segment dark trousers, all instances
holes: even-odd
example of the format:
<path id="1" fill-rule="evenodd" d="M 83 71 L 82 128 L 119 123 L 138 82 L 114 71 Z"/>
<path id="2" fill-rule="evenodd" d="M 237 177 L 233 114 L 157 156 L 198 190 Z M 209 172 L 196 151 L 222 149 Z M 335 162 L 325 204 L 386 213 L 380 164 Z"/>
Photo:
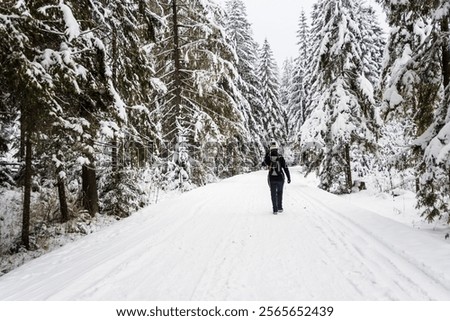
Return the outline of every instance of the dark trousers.
<path id="1" fill-rule="evenodd" d="M 271 198 L 273 207 L 273 211 L 275 212 L 282 209 L 283 188 L 284 184 L 284 180 L 269 180 L 269 184 L 271 193 Z"/>

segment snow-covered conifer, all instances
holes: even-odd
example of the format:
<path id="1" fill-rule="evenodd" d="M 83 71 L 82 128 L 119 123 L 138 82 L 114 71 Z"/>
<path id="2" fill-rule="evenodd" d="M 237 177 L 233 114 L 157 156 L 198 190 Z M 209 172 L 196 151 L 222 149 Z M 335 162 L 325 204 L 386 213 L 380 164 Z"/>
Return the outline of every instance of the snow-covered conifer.
<path id="1" fill-rule="evenodd" d="M 264 109 L 263 122 L 266 141 L 274 139 L 285 144 L 286 140 L 286 133 L 283 118 L 283 114 L 281 106 L 279 89 L 280 89 L 278 68 L 273 56 L 273 53 L 267 38 L 260 49 L 260 54 L 258 70 L 258 76 L 261 82 L 262 88 L 261 87 L 262 93 Z"/>
<path id="2" fill-rule="evenodd" d="M 237 86 L 242 95 L 241 104 L 241 109 L 245 118 L 245 124 L 253 138 L 251 147 L 254 148 L 254 152 L 259 156 L 263 149 L 264 140 L 262 118 L 263 120 L 263 112 L 264 108 L 262 103 L 261 86 L 257 73 L 258 59 L 258 46 L 256 42 L 253 38 L 253 34 L 250 23 L 248 22 L 245 4 L 242 0 L 231 0 L 226 2 L 226 19 L 225 26 L 227 38 L 234 50 L 237 56 L 236 67 L 238 73 Z"/>
<path id="3" fill-rule="evenodd" d="M 414 148 L 410 158 L 411 166 L 416 172 L 418 205 L 422 211 L 422 215 L 431 221 L 440 217 L 448 211 L 448 183 L 449 179 L 448 170 L 448 141 L 447 137 L 448 111 L 449 55 L 448 35 L 449 25 L 449 9 L 447 1 L 403 2 L 380 1 L 386 10 L 389 22 L 392 27 L 388 45 L 387 58 L 383 72 L 382 85 L 384 103 L 383 107 L 384 117 L 388 119 L 407 119 L 412 125 L 407 132 L 410 143 Z"/>
<path id="4" fill-rule="evenodd" d="M 106 58 L 106 63 L 110 71 L 109 88 L 113 94 L 114 100 L 109 109 L 102 113 L 99 132 L 96 138 L 102 147 L 107 147 L 109 159 L 102 153 L 98 154 L 97 161 L 110 164 L 100 172 L 99 185 L 99 190 L 101 197 L 102 212 L 122 216 L 130 215 L 146 202 L 141 200 L 143 194 L 140 188 L 139 180 L 130 178 L 138 178 L 144 166 L 149 166 L 155 142 L 160 138 L 156 124 L 156 117 L 152 114 L 159 96 L 165 91 L 161 86 L 161 81 L 155 77 L 155 53 L 153 52 L 162 23 L 158 10 L 157 4 L 144 1 L 121 1 L 110 2 L 106 10 L 110 13 L 102 18 L 107 34 L 105 45 L 105 50 L 109 53 Z"/>
<path id="5" fill-rule="evenodd" d="M 288 137 L 295 150 L 299 151 L 299 137 L 300 129 L 304 122 L 307 114 L 308 99 L 311 75 L 308 71 L 308 68 L 312 68 L 311 61 L 311 39 L 310 28 L 304 10 L 302 10 L 299 20 L 297 35 L 298 54 L 294 61 L 293 73 L 289 93 L 288 105 L 287 109 L 289 121 L 289 130 Z"/>
<path id="6" fill-rule="evenodd" d="M 234 51 L 225 38 L 225 32 L 217 20 L 223 13 L 217 4 L 203 1 L 174 0 L 162 5 L 166 15 L 164 38 L 158 43 L 157 76 L 167 85 L 167 92 L 160 102 L 159 110 L 162 138 L 168 149 L 170 168 L 175 174 L 174 179 L 186 181 L 185 177 L 200 185 L 207 172 L 199 161 L 203 152 L 201 145 L 208 141 L 218 145 L 219 149 L 231 147 L 230 153 L 237 153 L 236 159 L 243 159 L 244 154 L 239 150 L 240 146 L 229 144 L 227 140 L 236 137 L 245 140 L 247 133 L 244 125 L 244 115 L 234 100 L 238 91 L 234 84 L 237 74 L 234 64 Z M 226 168 L 226 172 L 235 173 L 239 172 L 238 168 L 229 166 L 230 159 L 225 155 L 216 167 Z"/>
<path id="7" fill-rule="evenodd" d="M 293 87 L 293 81 L 295 74 L 295 69 L 294 62 L 293 58 L 288 58 L 283 62 L 281 74 L 280 89 L 280 100 L 284 130 L 288 142 L 291 134 L 290 127 L 289 114 L 290 100 Z"/>
<path id="8" fill-rule="evenodd" d="M 24 186 L 22 232 L 22 244 L 27 248 L 31 247 L 29 235 L 30 229 L 32 162 L 40 156 L 37 148 L 42 138 L 42 134 L 50 129 L 50 114 L 55 105 L 55 81 L 48 69 L 48 64 L 64 64 L 63 56 L 58 54 L 53 55 L 53 26 L 43 19 L 43 10 L 40 6 L 22 2 L 18 5 L 8 4 L 0 16 L 0 33 L 2 37 L 0 53 L 2 62 L 1 74 L 2 86 L 1 90 L 2 103 L 11 114 L 20 117 L 19 160 L 24 162 L 24 178 L 22 182 Z M 66 24 L 62 30 L 56 33 L 61 37 L 66 37 L 70 38 L 77 35 L 75 24 Z M 68 21 L 72 17 L 68 12 L 67 7 L 62 4 L 56 8 L 61 11 L 66 10 Z M 60 46 L 59 41 L 55 45 Z"/>
<path id="9" fill-rule="evenodd" d="M 312 89 L 314 94 L 310 109 L 311 113 L 306 120 L 301 129 L 301 137 L 302 151 L 308 154 L 310 170 L 315 169 L 319 171 L 320 183 L 321 188 L 338 193 L 349 193 L 352 186 L 352 160 L 355 148 L 360 151 L 368 151 L 374 146 L 377 132 L 376 113 L 373 91 L 373 85 L 366 76 L 367 67 L 363 58 L 364 52 L 360 45 L 362 41 L 361 26 L 361 7 L 353 0 L 321 0 L 314 6 L 312 28 L 313 37 L 314 81 Z"/>
<path id="10" fill-rule="evenodd" d="M 430 221 L 445 217 L 446 221 L 450 224 L 450 145 L 450 32 L 450 6 L 448 2 L 441 1 L 436 6 L 431 16 L 434 23 L 432 35 L 426 40 L 430 42 L 431 50 L 425 53 L 421 61 L 429 61 L 435 57 L 439 57 L 441 63 L 440 78 L 441 86 L 438 94 L 439 102 L 433 113 L 433 119 L 427 129 L 414 143 L 416 147 L 421 149 L 423 156 L 419 165 L 419 188 L 417 192 L 418 205 L 421 209 L 421 213 Z M 430 63 L 429 69 L 433 70 L 433 62 Z M 428 105 L 425 100 L 422 105 Z M 423 66 L 424 70 L 427 65 Z"/>

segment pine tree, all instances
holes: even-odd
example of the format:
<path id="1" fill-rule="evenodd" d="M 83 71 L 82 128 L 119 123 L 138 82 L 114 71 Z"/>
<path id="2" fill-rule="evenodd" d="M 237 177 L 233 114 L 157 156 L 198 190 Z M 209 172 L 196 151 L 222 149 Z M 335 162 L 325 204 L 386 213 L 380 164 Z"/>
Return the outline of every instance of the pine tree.
<path id="1" fill-rule="evenodd" d="M 362 151 L 367 151 L 374 147 L 377 129 L 376 118 L 376 111 L 373 99 L 373 86 L 366 77 L 366 67 L 363 58 L 364 53 L 359 44 L 362 38 L 360 24 L 361 7 L 351 0 L 324 0 L 318 2 L 313 11 L 313 18 L 312 29 L 314 36 L 313 41 L 314 73 L 315 77 L 312 89 L 318 100 L 312 100 L 311 112 L 301 130 L 301 138 L 302 150 L 308 153 L 309 170 L 315 169 L 319 170 L 320 187 L 328 191 L 339 193 L 347 193 L 351 191 L 352 185 L 352 159 L 356 149 Z"/>
<path id="2" fill-rule="evenodd" d="M 430 34 L 431 29 L 428 21 L 430 7 L 417 2 L 393 3 L 389 1 L 381 1 L 387 9 L 389 25 L 397 27 L 390 34 L 387 49 L 387 56 L 384 64 L 382 82 L 384 106 L 383 111 L 383 118 L 388 119 L 397 115 L 410 117 L 417 126 L 410 134 L 413 137 L 422 134 L 431 121 L 433 111 L 436 106 L 436 93 L 439 87 L 439 59 L 435 59 L 430 63 L 426 62 L 425 66 L 432 68 L 427 71 L 418 69 L 424 66 L 423 62 L 415 66 L 413 55 L 425 54 L 430 48 L 425 41 Z M 418 106 L 423 102 L 427 102 L 425 105 Z"/>
<path id="3" fill-rule="evenodd" d="M 20 116 L 20 161 L 24 161 L 23 168 L 23 183 L 24 187 L 22 231 L 21 242 L 28 250 L 31 245 L 29 236 L 31 215 L 31 189 L 33 170 L 32 165 L 40 131 L 47 126 L 48 114 L 52 104 L 52 88 L 51 77 L 42 65 L 36 62 L 40 54 L 41 43 L 47 44 L 50 40 L 38 30 L 45 29 L 45 25 L 32 15 L 39 15 L 35 7 L 28 7 L 23 3 L 15 7 L 11 4 L 5 8 L 5 13 L 1 15 L 0 32 L 2 36 L 0 51 L 2 64 L 1 72 L 2 86 L 1 91 L 2 103 L 7 104 L 11 114 Z"/>
<path id="4" fill-rule="evenodd" d="M 258 71 L 258 77 L 261 81 L 262 85 L 262 93 L 264 109 L 263 124 L 266 135 L 266 141 L 274 140 L 278 141 L 282 144 L 286 144 L 286 135 L 283 118 L 283 113 L 281 108 L 279 88 L 279 78 L 278 69 L 269 43 L 266 38 L 260 51 L 260 55 Z"/>
<path id="5" fill-rule="evenodd" d="M 223 148 L 233 145 L 227 152 L 240 154 L 233 161 L 238 160 L 238 164 L 229 164 L 230 158 L 221 159 L 224 163 L 220 164 L 224 171 L 233 174 L 238 172 L 243 155 L 237 144 L 228 144 L 227 139 L 233 137 L 243 138 L 247 136 L 246 129 L 242 125 L 244 117 L 234 101 L 235 96 L 234 79 L 237 73 L 232 62 L 234 58 L 233 52 L 226 40 L 224 32 L 217 22 L 217 17 L 220 13 L 216 4 L 199 1 L 173 0 L 162 6 L 168 18 L 165 39 L 159 43 L 158 70 L 157 76 L 167 85 L 167 92 L 158 111 L 162 130 L 164 143 L 170 150 L 166 173 L 182 189 L 189 188 L 194 183 L 201 184 L 206 174 L 204 168 L 198 161 L 202 156 L 201 144 L 206 140 L 215 142 Z"/>
<path id="6" fill-rule="evenodd" d="M 87 138 L 82 128 L 86 128 L 85 108 L 78 108 L 78 102 L 87 100 L 87 87 L 92 89 L 98 85 L 102 88 L 106 87 L 101 79 L 95 79 L 89 72 L 89 62 L 93 55 L 96 59 L 102 57 L 96 54 L 91 55 L 92 43 L 92 35 L 87 33 L 82 34 L 82 27 L 77 19 L 84 21 L 86 29 L 95 27 L 92 19 L 80 19 L 81 15 L 90 18 L 90 13 L 82 11 L 83 6 L 75 6 L 62 3 L 58 5 L 49 5 L 37 8 L 41 15 L 41 19 L 45 21 L 51 20 L 52 24 L 47 28 L 48 33 L 43 32 L 49 40 L 39 60 L 41 64 L 49 73 L 53 83 L 54 91 L 51 115 L 53 119 L 53 130 L 49 134 L 51 138 L 42 145 L 41 168 L 42 177 L 46 177 L 44 172 L 51 168 L 55 173 L 55 179 L 59 197 L 62 221 L 67 221 L 69 217 L 66 190 L 67 169 L 74 164 L 80 153 L 86 154 L 86 161 L 89 157 L 91 164 L 85 164 L 81 174 L 84 187 L 90 186 L 83 191 L 83 203 L 86 210 L 91 210 L 91 216 L 98 212 L 95 172 L 93 165 L 94 155 L 85 151 L 92 147 L 92 133 Z M 76 141 L 88 141 L 87 146 L 82 144 L 77 147 Z M 99 102 L 108 101 L 106 95 L 98 99 Z M 92 84 L 86 86 L 91 78 Z M 87 203 L 87 198 L 93 201 Z M 95 88 L 93 92 L 99 93 Z M 90 180 L 89 185 L 86 180 Z"/>
<path id="7" fill-rule="evenodd" d="M 300 129 L 304 122 L 307 116 L 308 96 L 310 92 L 309 88 L 310 80 L 309 81 L 310 75 L 307 70 L 313 67 L 310 65 L 311 59 L 311 39 L 310 30 L 304 10 L 302 10 L 299 21 L 297 36 L 298 54 L 294 61 L 294 69 L 291 83 L 291 87 L 289 90 L 288 109 L 289 127 L 289 139 L 294 148 L 294 150 L 299 151 L 299 137 Z"/>
<path id="8" fill-rule="evenodd" d="M 406 132 L 410 142 L 415 146 L 410 158 L 410 167 L 415 169 L 417 178 L 416 185 L 418 204 L 422 211 L 422 215 L 431 221 L 442 216 L 448 209 L 449 180 L 446 147 L 448 143 L 446 131 L 448 120 L 448 88 L 449 70 L 448 23 L 449 9 L 444 1 L 436 1 L 393 3 L 389 1 L 379 1 L 387 11 L 389 22 L 395 29 L 390 35 L 388 47 L 388 59 L 385 64 L 383 81 L 384 117 L 390 120 L 395 119 L 407 119 L 413 126 Z"/>
<path id="9" fill-rule="evenodd" d="M 258 46 L 253 37 L 250 23 L 248 21 L 245 5 L 242 0 L 231 0 L 226 2 L 226 18 L 225 27 L 227 38 L 236 53 L 236 67 L 238 74 L 237 85 L 238 89 L 242 94 L 241 105 L 240 109 L 245 117 L 245 125 L 248 129 L 253 139 L 251 147 L 253 149 L 250 157 L 259 157 L 259 155 L 264 149 L 263 125 L 261 121 L 264 115 L 263 110 L 264 110 L 261 93 L 261 84 L 257 75 L 258 59 Z"/>
<path id="10" fill-rule="evenodd" d="M 440 0 L 432 12 L 432 17 L 434 25 L 433 31 L 426 41 L 431 49 L 419 55 L 420 62 L 424 63 L 421 70 L 437 71 L 442 77 L 433 78 L 441 84 L 437 94 L 439 102 L 433 112 L 433 117 L 426 131 L 414 142 L 416 147 L 423 156 L 418 166 L 419 175 L 417 195 L 418 205 L 424 217 L 431 222 L 446 215 L 447 223 L 450 224 L 449 206 L 450 184 L 450 73 L 450 36 L 449 32 L 450 14 L 450 7 Z M 430 59 L 438 58 L 440 62 L 439 70 Z M 429 107 L 429 102 L 425 100 L 420 102 L 421 106 Z M 431 91 L 435 90 L 431 85 Z"/>
<path id="11" fill-rule="evenodd" d="M 382 67 L 383 57 L 386 45 L 385 33 L 380 25 L 379 19 L 374 9 L 363 2 L 359 6 L 359 25 L 361 37 L 360 46 L 362 54 L 362 59 L 363 71 L 365 78 L 369 81 L 364 85 L 368 86 L 364 91 L 364 95 L 366 95 L 369 103 L 374 106 L 367 108 L 375 108 L 374 119 L 376 143 L 369 149 L 376 150 L 376 155 L 379 155 L 379 150 L 380 146 L 379 141 L 382 121 L 379 117 L 379 113 L 381 102 L 379 98 L 379 85 Z M 372 174 L 379 169 L 377 162 L 378 158 L 372 153 L 367 153 L 367 149 L 362 149 L 358 146 L 353 145 L 352 158 L 352 164 L 353 172 L 361 179 L 370 173 Z"/>
<path id="12" fill-rule="evenodd" d="M 154 142 L 159 136 L 151 115 L 160 91 L 160 80 L 155 78 L 154 57 L 151 52 L 162 24 L 161 20 L 146 1 L 116 1 L 108 4 L 109 15 L 104 18 L 104 22 L 107 26 L 108 40 L 105 44 L 106 50 L 109 54 L 106 61 L 111 71 L 111 77 L 109 85 L 116 98 L 114 102 L 102 115 L 97 139 L 104 145 L 110 147 L 110 165 L 104 168 L 99 179 L 99 187 L 101 195 L 101 209 L 103 213 L 112 214 L 120 216 L 127 216 L 139 209 L 144 203 L 141 201 L 143 193 L 139 186 L 138 173 L 149 164 L 151 150 Z"/>
<path id="13" fill-rule="evenodd" d="M 8 157 L 7 156 L 11 148 L 11 144 L 13 136 L 15 123 L 15 118 L 18 115 L 12 110 L 10 110 L 7 97 L 3 96 L 0 96 L 0 117 L 0 187 L 10 188 L 16 186 L 13 176 L 13 171 L 9 165 L 13 165 L 11 163 L 6 161 Z M 0 73 L 0 77 L 3 77 L 2 73 Z M 4 83 L 1 78 L 0 83 Z"/>
<path id="14" fill-rule="evenodd" d="M 383 58 L 386 46 L 386 36 L 384 30 L 381 28 L 378 15 L 373 8 L 363 3 L 360 8 L 360 19 L 359 23 L 361 34 L 361 49 L 363 53 L 364 68 L 364 72 L 367 78 L 373 86 L 375 91 L 378 89 L 383 65 Z"/>
<path id="15" fill-rule="evenodd" d="M 280 85 L 280 101 L 282 114 L 283 126 L 283 130 L 286 134 L 287 140 L 289 141 L 290 134 L 291 136 L 290 129 L 289 113 L 290 111 L 290 99 L 292 91 L 293 85 L 293 81 L 295 73 L 294 62 L 292 58 L 289 58 L 284 61 L 282 68 L 282 75 Z"/>
<path id="16" fill-rule="evenodd" d="M 22 15 L 21 19 L 8 21 L 6 30 L 13 40 L 2 48 L 1 53 L 10 56 L 12 50 L 19 49 L 12 55 L 21 58 L 20 62 L 7 59 L 14 65 L 22 66 L 24 73 L 8 73 L 2 74 L 7 83 L 16 84 L 5 90 L 4 97 L 9 96 L 17 101 L 2 100 L 10 106 L 18 105 L 17 112 L 21 114 L 22 124 L 22 151 L 33 152 L 40 161 L 36 163 L 35 174 L 47 181 L 49 172 L 55 172 L 54 183 L 58 190 L 62 220 L 69 220 L 66 185 L 68 179 L 76 182 L 81 165 L 82 187 L 81 195 L 84 208 L 93 215 L 99 211 L 98 206 L 97 177 L 95 163 L 98 155 L 94 143 L 98 138 L 99 130 L 114 121 L 126 121 L 127 117 L 121 96 L 118 92 L 119 87 L 115 80 L 127 78 L 115 76 L 120 73 L 108 60 L 107 47 L 102 39 L 108 39 L 108 21 L 102 13 L 107 10 L 98 3 L 84 2 L 50 4 L 37 3 L 12 7 L 11 10 L 30 12 L 32 15 Z M 21 95 L 12 91 L 20 83 L 24 83 L 23 87 L 31 91 L 27 98 L 37 97 L 40 117 L 33 110 L 33 122 L 30 128 L 27 110 L 21 110 L 19 106 L 24 105 L 34 108 L 33 104 L 17 102 Z M 26 160 L 30 159 L 26 153 L 22 153 Z M 26 171 L 27 182 L 31 179 Z M 24 198 L 28 204 L 29 195 Z M 147 78 L 140 83 L 148 83 Z M 30 82 L 30 75 L 35 79 Z M 31 87 L 29 83 L 37 83 Z M 140 65 L 141 61 L 133 65 Z M 26 204 L 25 209 L 31 205 Z"/>

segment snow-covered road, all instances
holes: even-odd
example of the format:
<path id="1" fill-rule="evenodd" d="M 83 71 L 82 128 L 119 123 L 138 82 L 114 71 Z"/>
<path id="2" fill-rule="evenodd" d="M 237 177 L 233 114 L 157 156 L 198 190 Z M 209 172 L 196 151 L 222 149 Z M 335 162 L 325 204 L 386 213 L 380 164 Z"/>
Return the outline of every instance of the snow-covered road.
<path id="1" fill-rule="evenodd" d="M 299 172 L 293 169 L 293 183 L 285 187 L 285 212 L 276 216 L 272 215 L 268 188 L 264 171 L 239 176 L 206 186 L 152 206 L 114 225 L 34 260 L 0 278 L 0 300 L 229 300 L 450 300 L 450 253 L 448 244 L 430 235 L 351 204 L 343 199 L 307 185 Z"/>

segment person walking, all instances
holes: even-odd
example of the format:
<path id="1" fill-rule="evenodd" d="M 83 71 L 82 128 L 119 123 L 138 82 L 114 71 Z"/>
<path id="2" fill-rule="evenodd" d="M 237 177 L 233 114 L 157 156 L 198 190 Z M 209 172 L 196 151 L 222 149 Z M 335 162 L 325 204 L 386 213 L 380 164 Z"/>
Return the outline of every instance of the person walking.
<path id="1" fill-rule="evenodd" d="M 264 166 L 269 166 L 268 181 L 270 189 L 273 209 L 273 214 L 277 214 L 283 212 L 283 189 L 286 176 L 288 185 L 291 181 L 290 173 L 283 156 L 279 152 L 277 143 L 273 141 L 269 146 L 269 151 L 266 155 L 262 164 Z"/>

